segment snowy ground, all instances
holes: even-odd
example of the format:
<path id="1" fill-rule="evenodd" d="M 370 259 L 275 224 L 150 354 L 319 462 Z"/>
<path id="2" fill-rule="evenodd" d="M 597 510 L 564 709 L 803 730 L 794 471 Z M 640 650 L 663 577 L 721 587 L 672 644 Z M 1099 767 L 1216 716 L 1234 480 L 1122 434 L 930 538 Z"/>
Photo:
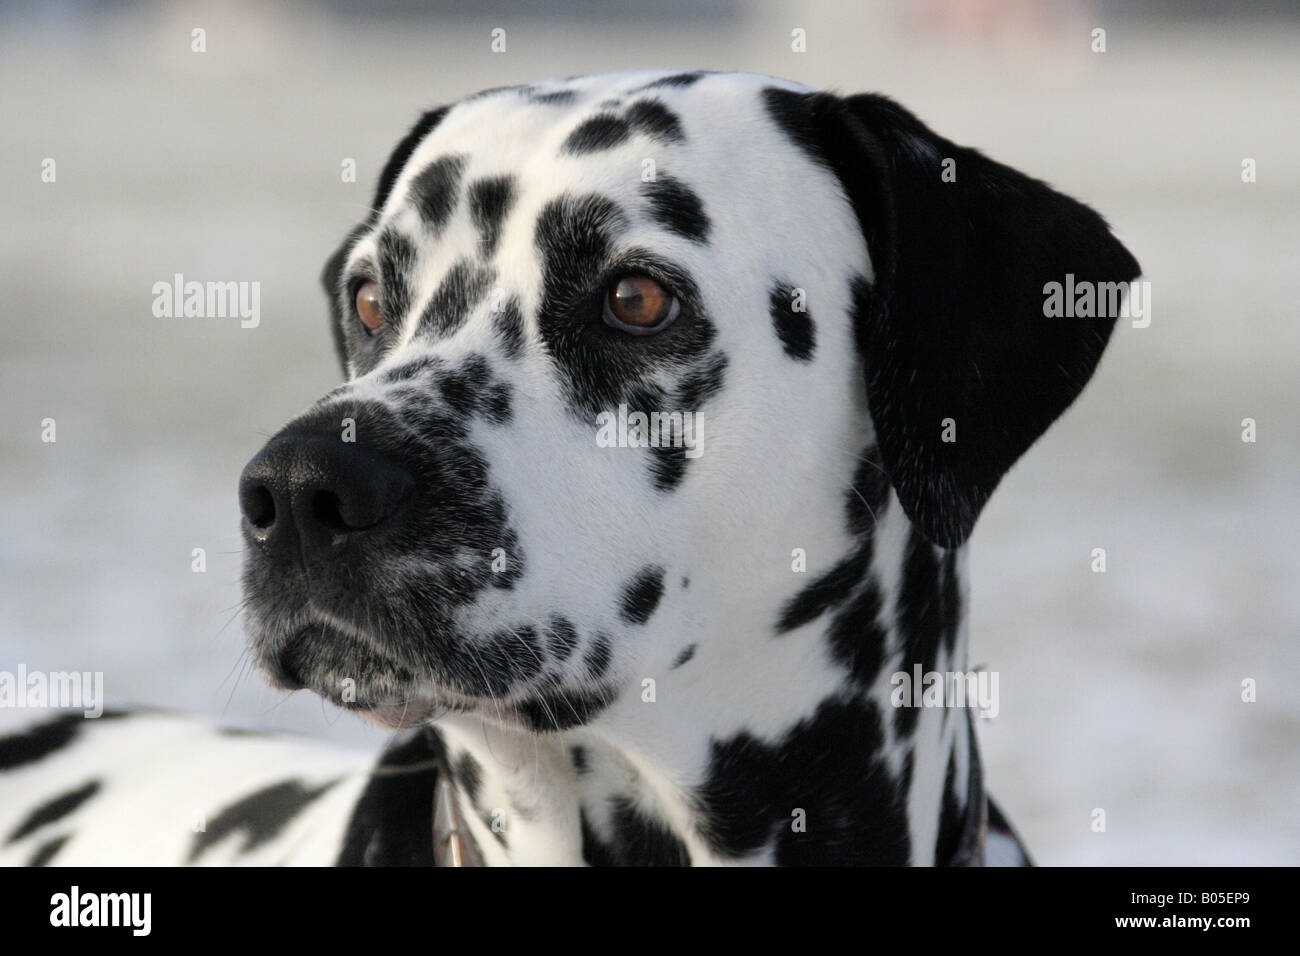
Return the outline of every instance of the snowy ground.
<path id="1" fill-rule="evenodd" d="M 1121 328 L 1085 398 L 1005 480 L 973 541 L 973 659 L 1001 671 L 1001 714 L 982 728 L 992 789 L 1043 863 L 1296 863 L 1300 856 L 1296 634 L 1300 613 L 1297 393 L 1300 179 L 1298 25 L 1294 22 L 1175 24 L 1047 3 L 1032 26 L 993 25 L 978 41 L 924 29 L 915 11 L 945 4 L 848 4 L 802 3 L 796 16 L 769 5 L 719 2 L 669 26 L 641 19 L 544 21 L 515 15 L 499 2 L 484 20 L 433 15 L 381 26 L 333 18 L 323 6 L 173 5 L 91 16 L 84 4 L 48 4 L 34 23 L 0 7 L 0 278 L 0 372 L 6 409 L 0 435 L 0 668 L 103 670 L 111 699 L 161 704 L 377 746 L 382 736 L 300 694 L 285 701 L 244 670 L 238 603 L 237 473 L 267 435 L 336 380 L 316 274 L 327 253 L 362 211 L 382 157 L 419 109 L 473 89 L 552 75 L 641 66 L 740 68 L 847 90 L 874 89 L 896 96 L 939 130 L 1096 204 L 1142 261 L 1154 295 L 1150 328 Z M 243 331 L 235 320 L 157 320 L 150 315 L 151 285 L 175 274 L 262 282 L 262 326 Z M 488 31 L 507 27 L 507 53 L 489 53 Z M 342 158 L 358 160 L 360 184 L 339 181 Z M 189 53 L 192 27 L 207 29 L 208 53 Z M 1107 27 L 1107 53 L 1089 52 L 1092 27 Z M 790 29 L 807 29 L 808 53 L 790 52 Z M 56 418 L 58 443 L 40 443 L 39 422 Z M 192 548 L 207 549 L 207 574 L 190 572 Z M 1242 158 L 1257 160 L 1258 183 L 1240 182 Z M 1240 442 L 1244 417 L 1258 420 L 1258 443 Z M 1109 572 L 1091 573 L 1094 547 L 1107 548 Z M 57 183 L 39 182 L 43 158 L 56 158 Z M 1108 811 L 1107 833 L 1089 831 L 1094 807 Z M 1257 680 L 1258 702 L 1240 701 L 1243 679 Z"/>

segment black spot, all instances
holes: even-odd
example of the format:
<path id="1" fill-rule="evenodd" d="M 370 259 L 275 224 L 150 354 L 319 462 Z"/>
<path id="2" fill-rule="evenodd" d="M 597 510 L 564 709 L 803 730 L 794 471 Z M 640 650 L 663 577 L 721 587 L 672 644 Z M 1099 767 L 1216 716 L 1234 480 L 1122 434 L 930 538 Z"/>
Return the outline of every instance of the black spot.
<path id="1" fill-rule="evenodd" d="M 688 460 L 684 449 L 666 446 L 648 448 L 651 453 L 651 474 L 654 486 L 658 491 L 670 491 L 678 487 L 684 479 Z"/>
<path id="2" fill-rule="evenodd" d="M 528 95 L 529 102 L 547 105 L 567 105 L 572 103 L 577 96 L 573 90 L 557 90 L 555 91 L 538 93 L 530 91 Z"/>
<path id="3" fill-rule="evenodd" d="M 431 728 L 425 727 L 414 731 L 386 750 L 353 810 L 336 866 L 434 866 L 432 839 L 433 795 L 445 754 L 441 737 Z"/>
<path id="4" fill-rule="evenodd" d="M 523 353 L 525 341 L 522 315 L 518 299 L 513 297 L 495 312 L 493 320 L 496 331 L 501 340 L 505 356 L 512 360 L 520 357 Z"/>
<path id="5" fill-rule="evenodd" d="M 707 74 L 707 71 L 690 71 L 667 76 L 654 80 L 630 92 L 635 93 L 658 87 L 668 87 L 685 88 L 691 86 Z"/>
<path id="6" fill-rule="evenodd" d="M 380 381 L 384 384 L 398 384 L 418 379 L 441 369 L 444 364 L 441 359 L 430 356 L 426 356 L 414 360 L 398 367 L 387 369 L 380 377 Z"/>
<path id="7" fill-rule="evenodd" d="M 588 678 L 594 681 L 602 678 L 608 669 L 612 658 L 612 650 L 611 643 L 608 637 L 604 635 L 598 635 L 584 656 L 583 660 Z"/>
<path id="8" fill-rule="evenodd" d="M 950 861 L 957 851 L 964 825 L 966 795 L 964 787 L 959 790 L 956 775 L 955 754 L 949 756 L 944 786 L 939 829 L 936 837 L 935 856 L 936 861 Z"/>
<path id="9" fill-rule="evenodd" d="M 852 553 L 798 592 L 783 608 L 776 627 L 778 634 L 784 634 L 803 626 L 818 618 L 827 611 L 845 601 L 870 567 L 871 553 L 856 547 Z"/>
<path id="10" fill-rule="evenodd" d="M 300 812 L 336 784 L 337 780 L 331 781 L 314 788 L 308 788 L 299 780 L 288 780 L 266 787 L 224 808 L 218 815 L 208 822 L 204 831 L 196 834 L 187 860 L 193 863 L 207 850 L 232 834 L 242 834 L 241 852 L 249 852 L 274 838 Z"/>
<path id="11" fill-rule="evenodd" d="M 674 489 L 683 480 L 687 462 L 684 445 L 673 445 L 675 422 L 670 418 L 666 434 L 662 418 L 657 428 L 652 417 L 647 425 L 651 443 L 645 450 L 650 454 L 650 472 L 655 489 L 667 491 Z M 673 402 L 667 396 L 662 388 L 655 384 L 635 385 L 629 384 L 626 403 L 630 412 L 638 412 L 651 416 L 673 408 Z M 678 418 L 684 429 L 679 433 L 684 437 L 685 418 L 678 412 Z"/>
<path id="12" fill-rule="evenodd" d="M 918 530 L 912 529 L 905 547 L 901 580 L 895 606 L 895 619 L 903 649 L 903 669 L 907 670 L 918 662 L 926 673 L 936 670 L 940 645 L 954 646 L 962 609 L 956 581 L 956 561 L 953 551 L 945 552 L 942 560 L 937 556 L 935 546 L 925 539 Z M 911 735 L 919 718 L 919 708 L 903 706 L 895 710 L 894 719 L 895 733 L 901 737 Z"/>
<path id="13" fill-rule="evenodd" d="M 810 108 L 810 94 L 770 87 L 763 91 L 764 105 L 769 115 L 799 149 L 815 162 L 829 169 L 829 165 L 823 153 L 819 132 Z"/>
<path id="14" fill-rule="evenodd" d="M 658 408 L 673 407 L 699 414 L 699 408 L 722 389 L 728 364 L 727 356 L 723 352 L 713 351 L 703 361 L 694 365 L 683 374 L 677 384 L 675 404 L 669 402 L 658 394 L 637 395 L 631 408 Z M 651 473 L 654 486 L 658 491 L 667 492 L 675 490 L 684 479 L 687 465 L 692 459 L 686 456 L 687 448 L 661 444 L 658 448 L 651 445 Z M 698 448 L 702 439 L 697 425 L 693 436 Z"/>
<path id="15" fill-rule="evenodd" d="M 696 411 L 721 390 L 725 380 L 725 375 L 729 362 L 725 353 L 715 351 L 709 355 L 705 361 L 689 370 L 680 380 L 678 390 L 678 404 L 684 409 Z"/>
<path id="16" fill-rule="evenodd" d="M 815 620 L 823 614 L 849 600 L 858 584 L 864 580 L 870 568 L 874 547 L 874 530 L 888 503 L 890 487 L 881 467 L 877 450 L 872 446 L 863 453 L 845 498 L 846 522 L 849 534 L 858 539 L 858 543 L 849 554 L 801 590 L 783 608 L 776 626 L 777 634 L 787 633 Z M 870 597 L 864 597 L 853 617 L 860 618 L 863 608 L 870 605 Z"/>
<path id="17" fill-rule="evenodd" d="M 616 116 L 605 114 L 600 114 L 586 120 L 573 130 L 565 140 L 561 152 L 580 155 L 614 147 L 627 140 L 631 132 L 631 127 L 628 122 Z"/>
<path id="18" fill-rule="evenodd" d="M 93 724 L 95 720 L 88 720 L 80 711 L 60 716 L 54 719 L 0 739 L 0 771 L 5 771 L 39 761 L 64 748 L 74 741 L 87 724 Z M 99 719 L 112 719 L 126 716 L 126 712 L 105 710 Z"/>
<path id="19" fill-rule="evenodd" d="M 645 184 L 644 190 L 649 200 L 652 214 L 658 222 L 675 233 L 696 242 L 706 242 L 709 228 L 709 220 L 696 193 L 684 184 L 669 176 L 660 173 L 655 181 Z"/>
<path id="20" fill-rule="evenodd" d="M 38 846 L 28 861 L 26 866 L 33 867 L 43 867 L 48 865 L 54 857 L 70 839 L 71 835 L 67 834 L 53 838 Z"/>
<path id="21" fill-rule="evenodd" d="M 486 260 L 494 254 L 505 218 L 513 204 L 515 196 L 514 181 L 509 175 L 477 180 L 470 185 L 468 192 L 471 215 L 481 237 L 480 255 Z"/>
<path id="22" fill-rule="evenodd" d="M 444 374 L 439 381 L 439 391 L 444 401 L 455 414 L 462 418 L 469 417 L 483 405 L 485 391 L 490 381 L 490 371 L 486 362 L 481 355 L 473 354 L 466 358 L 460 366 Z"/>
<path id="23" fill-rule="evenodd" d="M 543 264 L 543 295 L 537 318 L 542 341 L 557 363 L 573 417 L 589 425 L 595 416 L 625 403 L 635 410 L 665 409 L 666 405 L 635 405 L 630 399 L 654 374 L 688 369 L 702 360 L 717 333 L 704 311 L 698 289 L 688 273 L 647 250 L 623 250 L 618 263 L 612 261 L 614 231 L 625 228 L 629 220 L 619 206 L 606 197 L 593 194 L 575 196 L 566 194 L 546 204 L 539 216 L 534 240 Z M 609 327 L 600 319 L 604 277 L 616 264 L 660 273 L 682 301 L 682 315 L 662 334 L 636 339 Z"/>
<path id="24" fill-rule="evenodd" d="M 540 644 L 536 627 L 528 625 L 511 629 L 511 634 L 514 640 L 522 646 L 521 654 L 526 654 L 525 660 L 530 668 L 540 665 L 544 658 Z"/>
<path id="25" fill-rule="evenodd" d="M 420 330 L 440 337 L 452 333 L 464 323 L 470 310 L 484 297 L 491 287 L 495 277 L 493 270 L 475 265 L 472 261 L 465 259 L 459 261 L 448 271 L 426 307 L 420 321 Z"/>
<path id="26" fill-rule="evenodd" d="M 101 789 L 101 782 L 91 781 L 83 786 L 55 797 L 35 808 L 8 836 L 6 842 L 12 843 L 29 835 L 44 826 L 59 820 L 72 813 Z"/>
<path id="27" fill-rule="evenodd" d="M 510 387 L 503 382 L 497 382 L 490 387 L 485 398 L 484 405 L 485 414 L 490 421 L 499 425 L 507 424 L 511 419 L 512 413 L 511 397 L 512 393 Z"/>
<path id="28" fill-rule="evenodd" d="M 0 770 L 9 770 L 29 763 L 38 761 L 68 746 L 77 736 L 84 722 L 82 714 L 68 714 L 24 731 L 0 739 Z"/>
<path id="29" fill-rule="evenodd" d="M 580 809 L 580 826 L 584 860 L 590 867 L 609 867 L 617 865 L 617 859 L 610 844 L 599 836 L 593 827 L 585 809 Z"/>
<path id="30" fill-rule="evenodd" d="M 697 644 L 690 644 L 679 653 L 670 666 L 670 669 L 677 669 L 690 661 L 695 655 L 697 648 Z"/>
<path id="31" fill-rule="evenodd" d="M 482 782 L 482 769 L 478 762 L 469 752 L 464 752 L 456 762 L 452 775 L 455 780 L 462 788 L 471 806 L 481 814 L 484 810 L 480 805 L 480 794 Z"/>
<path id="32" fill-rule="evenodd" d="M 882 726 L 877 710 L 869 701 L 854 699 L 825 699 L 811 717 L 801 720 L 772 745 L 744 731 L 721 742 L 713 739 L 707 779 L 697 794 L 703 813 L 702 834 L 718 854 L 737 858 L 772 846 L 777 865 L 905 865 L 910 856 L 905 794 L 884 763 Z M 806 829 L 797 833 L 792 826 L 796 809 L 806 813 Z"/>
<path id="33" fill-rule="evenodd" d="M 834 660 L 847 669 L 852 679 L 865 689 L 874 683 L 883 662 L 888 635 L 879 618 L 883 600 L 879 584 L 874 575 L 869 575 L 855 597 L 835 614 L 827 633 L 827 638 Z"/>
<path id="34" fill-rule="evenodd" d="M 410 199 L 414 203 L 427 227 L 437 236 L 449 219 L 458 199 L 460 182 L 466 163 L 464 156 L 453 155 L 440 158 L 423 170 L 412 180 L 409 192 Z"/>
<path id="35" fill-rule="evenodd" d="M 537 732 L 563 731 L 584 725 L 596 717 L 616 699 L 617 695 L 613 688 L 603 687 L 593 691 L 562 690 L 546 692 L 523 702 L 516 707 L 516 712 L 529 728 Z"/>
<path id="36" fill-rule="evenodd" d="M 578 641 L 577 632 L 572 623 L 563 617 L 556 616 L 551 618 L 547 629 L 548 647 L 549 651 L 558 661 L 562 662 L 568 659 L 576 648 Z"/>
<path id="37" fill-rule="evenodd" d="M 587 751 L 585 747 L 581 745 L 575 745 L 569 748 L 570 758 L 575 771 L 580 774 L 584 774 L 590 771 L 589 759 Z"/>
<path id="38" fill-rule="evenodd" d="M 635 129 L 664 143 L 675 143 L 684 141 L 685 137 L 677 116 L 660 101 L 651 99 L 634 102 L 628 109 L 625 115 L 627 122 Z"/>
<path id="39" fill-rule="evenodd" d="M 420 143 L 441 121 L 451 107 L 442 107 L 424 113 L 416 123 L 397 145 L 386 162 L 379 179 L 370 214 L 369 221 L 375 220 L 385 204 L 400 173 Z"/>
<path id="40" fill-rule="evenodd" d="M 608 840 L 602 840 L 591 825 L 585 811 L 581 813 L 580 822 L 582 832 L 584 860 L 591 866 L 690 866 L 690 857 L 685 845 L 662 821 L 646 815 L 627 797 L 617 796 L 610 800 L 610 819 L 613 830 Z"/>
<path id="41" fill-rule="evenodd" d="M 407 277 L 414 274 L 417 256 L 414 244 L 406 237 L 389 227 L 382 232 L 377 241 L 381 283 L 382 311 L 388 319 L 387 327 L 394 327 L 407 314 L 411 305 L 412 293 Z"/>
<path id="42" fill-rule="evenodd" d="M 529 624 L 521 627 L 508 627 L 494 633 L 486 644 L 465 652 L 477 666 L 478 673 L 471 678 L 465 688 L 469 692 L 481 696 L 504 697 L 519 684 L 541 669 L 544 662 L 535 628 Z"/>
<path id="43" fill-rule="evenodd" d="M 799 312 L 794 309 L 794 288 L 789 282 L 774 282 L 770 294 L 770 312 L 779 338 L 787 355 L 798 360 L 807 361 L 811 359 L 815 345 L 815 326 L 806 308 Z"/>
<path id="44" fill-rule="evenodd" d="M 544 290 L 548 299 L 564 301 L 584 291 L 586 283 L 605 263 L 610 251 L 613 230 L 626 227 L 627 218 L 613 200 L 594 194 L 575 196 L 566 194 L 547 203 L 540 212 L 535 232 L 535 243 L 545 260 Z"/>
<path id="45" fill-rule="evenodd" d="M 631 580 L 625 586 L 620 605 L 620 618 L 630 624 L 645 624 L 654 613 L 664 592 L 664 568 L 653 566 L 642 570 Z"/>

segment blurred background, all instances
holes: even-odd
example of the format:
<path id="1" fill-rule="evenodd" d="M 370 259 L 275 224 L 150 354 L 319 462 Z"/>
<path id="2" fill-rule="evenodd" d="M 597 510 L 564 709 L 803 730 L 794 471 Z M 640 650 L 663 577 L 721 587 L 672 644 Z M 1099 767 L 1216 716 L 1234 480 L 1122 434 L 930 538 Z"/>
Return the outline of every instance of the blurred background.
<path id="1" fill-rule="evenodd" d="M 478 89 L 557 75 L 650 67 L 757 71 L 847 92 L 881 91 L 899 100 L 939 131 L 1097 206 L 1141 261 L 1152 292 L 1149 328 L 1120 324 L 1098 374 L 1079 402 L 1007 477 L 973 537 L 972 662 L 1000 671 L 1001 713 L 981 725 L 991 788 L 1042 864 L 1300 863 L 1300 695 L 1296 690 L 1300 579 L 1297 221 L 1300 217 L 1300 10 L 1294 2 L 750 2 L 735 0 L 448 2 L 332 3 L 0 2 L 0 375 L 6 412 L 0 430 L 0 669 L 104 671 L 108 698 L 210 713 L 235 723 L 291 729 L 377 749 L 385 736 L 301 693 L 289 698 L 266 689 L 242 657 L 236 476 L 268 435 L 338 380 L 317 274 L 328 253 L 364 212 L 386 153 L 421 110 Z M 245 330 L 236 319 L 155 319 L 152 286 L 181 272 L 189 279 L 261 282 L 261 325 Z M 1107 810 L 1107 832 L 1091 832 L 1092 808 Z M 57 443 L 40 441 L 44 418 L 56 419 Z M 193 548 L 206 549 L 206 573 L 191 571 Z M 506 30 L 506 52 L 491 52 L 491 30 Z M 1256 420 L 1257 442 L 1242 442 L 1242 419 Z M 1093 572 L 1093 548 L 1106 548 L 1107 572 Z M 1243 680 L 1257 681 L 1257 701 L 1242 702 Z M 806 30 L 806 53 L 791 50 L 794 29 Z M 1243 160 L 1254 159 L 1257 182 L 1242 182 Z M 340 176 L 345 159 L 356 160 L 356 183 Z M 204 30 L 206 52 L 192 52 L 194 29 Z M 56 181 L 41 181 L 46 159 L 55 159 Z"/>

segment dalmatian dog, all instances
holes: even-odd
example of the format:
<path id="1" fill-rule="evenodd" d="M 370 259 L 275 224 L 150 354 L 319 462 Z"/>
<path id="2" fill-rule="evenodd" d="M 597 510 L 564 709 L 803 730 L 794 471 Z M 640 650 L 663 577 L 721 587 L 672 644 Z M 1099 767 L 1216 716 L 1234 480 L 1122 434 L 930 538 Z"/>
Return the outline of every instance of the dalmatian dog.
<path id="1" fill-rule="evenodd" d="M 217 729 L 200 720 L 149 712 L 62 716 L 0 740 L 0 853 L 14 863 L 641 865 L 1024 864 L 1028 858 L 985 793 L 971 708 L 899 701 L 897 675 L 967 670 L 965 542 L 1000 478 L 1077 396 L 1097 366 L 1116 317 L 1049 318 L 1043 304 L 1049 283 L 1129 283 L 1140 266 L 1091 209 L 936 132 L 881 95 L 839 96 L 756 74 L 647 72 L 571 78 L 486 91 L 422 116 L 384 165 L 370 212 L 329 260 L 323 275 L 344 382 L 283 428 L 249 463 L 240 480 L 249 650 L 273 687 L 308 691 L 397 731 L 380 759 L 307 741 Z"/>

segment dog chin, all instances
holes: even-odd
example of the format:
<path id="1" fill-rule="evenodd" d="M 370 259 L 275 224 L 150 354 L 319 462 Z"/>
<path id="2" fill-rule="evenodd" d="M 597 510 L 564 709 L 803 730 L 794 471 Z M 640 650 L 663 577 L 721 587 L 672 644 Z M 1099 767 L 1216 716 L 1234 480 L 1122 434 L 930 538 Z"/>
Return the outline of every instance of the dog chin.
<path id="1" fill-rule="evenodd" d="M 359 708 L 351 707 L 362 719 L 386 729 L 394 730 L 410 728 L 430 721 L 440 709 L 430 701 L 417 699 L 404 701 L 394 700 Z"/>
<path id="2" fill-rule="evenodd" d="M 511 728 L 524 723 L 511 703 L 515 694 L 501 698 L 468 692 L 430 672 L 426 666 L 397 662 L 360 635 L 319 618 L 297 629 L 288 640 L 254 640 L 254 644 L 277 649 L 255 651 L 263 677 L 271 686 L 290 691 L 307 690 L 334 705 L 376 725 L 389 729 L 404 729 L 450 714 L 474 716 Z M 511 691 L 527 693 L 527 686 Z"/>
<path id="3" fill-rule="evenodd" d="M 429 696 L 423 693 L 414 696 L 388 699 L 374 703 L 345 703 L 330 701 L 370 723 L 391 730 L 405 729 L 428 723 L 451 714 L 458 714 L 486 720 L 507 729 L 519 729 L 528 727 L 516 710 L 506 703 L 492 699 L 469 699 L 447 692 Z"/>

